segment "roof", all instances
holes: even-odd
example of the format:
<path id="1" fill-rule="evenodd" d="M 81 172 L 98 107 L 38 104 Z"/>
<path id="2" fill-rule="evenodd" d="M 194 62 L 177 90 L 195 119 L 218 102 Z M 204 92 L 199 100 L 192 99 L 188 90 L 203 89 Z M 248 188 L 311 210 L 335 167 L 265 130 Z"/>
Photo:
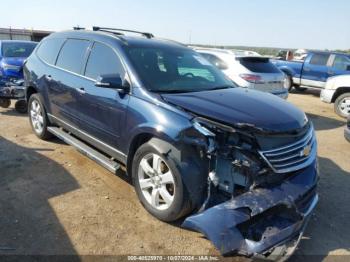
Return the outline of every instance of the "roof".
<path id="1" fill-rule="evenodd" d="M 120 45 L 135 46 L 139 46 L 146 47 L 144 46 L 155 47 L 160 47 L 183 48 L 188 49 L 188 47 L 182 44 L 175 41 L 153 37 L 151 38 L 147 38 L 143 36 L 139 36 L 121 35 L 103 31 L 81 30 L 67 30 L 69 31 L 56 32 L 47 37 L 50 38 L 56 38 L 60 37 L 71 38 L 80 38 L 92 40 L 109 41 L 118 41 Z"/>

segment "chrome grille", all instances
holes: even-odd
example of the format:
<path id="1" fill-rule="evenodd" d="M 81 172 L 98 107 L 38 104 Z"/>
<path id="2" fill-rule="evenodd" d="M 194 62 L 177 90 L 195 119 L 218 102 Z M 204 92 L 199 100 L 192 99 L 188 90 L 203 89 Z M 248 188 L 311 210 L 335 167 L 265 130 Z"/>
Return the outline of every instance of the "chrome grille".
<path id="1" fill-rule="evenodd" d="M 304 168 L 309 165 L 315 160 L 317 153 L 317 145 L 312 125 L 309 130 L 305 136 L 298 141 L 294 143 L 285 146 L 270 150 L 266 151 L 259 151 L 260 154 L 267 163 L 272 169 L 276 173 L 285 173 L 295 171 Z"/>

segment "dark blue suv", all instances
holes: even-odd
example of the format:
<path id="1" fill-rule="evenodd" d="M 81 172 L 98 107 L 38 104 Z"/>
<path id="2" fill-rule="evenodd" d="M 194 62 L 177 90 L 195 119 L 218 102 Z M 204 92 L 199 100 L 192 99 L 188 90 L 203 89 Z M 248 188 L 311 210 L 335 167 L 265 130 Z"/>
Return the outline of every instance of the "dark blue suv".
<path id="1" fill-rule="evenodd" d="M 182 224 L 185 228 L 201 231 L 225 255 L 238 253 L 246 256 L 259 255 L 266 256 L 277 253 L 284 255 L 293 251 L 318 200 L 316 189 L 318 175 L 317 166 L 317 147 L 313 126 L 304 113 L 289 103 L 270 94 L 239 88 L 202 56 L 186 46 L 172 41 L 154 38 L 151 33 L 142 33 L 138 36 L 130 36 L 125 30 L 94 27 L 94 31 L 78 30 L 55 33 L 44 39 L 29 58 L 24 67 L 26 93 L 30 123 L 36 135 L 42 139 L 47 139 L 53 134 L 59 137 L 113 172 L 123 165 L 132 180 L 141 203 L 152 215 L 164 221 L 173 221 L 191 213 Z"/>

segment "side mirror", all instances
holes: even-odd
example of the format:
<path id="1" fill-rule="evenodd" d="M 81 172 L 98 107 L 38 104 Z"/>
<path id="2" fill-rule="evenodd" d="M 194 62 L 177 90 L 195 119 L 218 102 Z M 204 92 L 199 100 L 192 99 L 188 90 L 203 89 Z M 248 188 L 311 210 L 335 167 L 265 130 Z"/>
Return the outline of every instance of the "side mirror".
<path id="1" fill-rule="evenodd" d="M 123 81 L 119 74 L 108 74 L 104 75 L 100 75 L 97 79 L 95 83 L 95 86 L 105 88 L 109 88 L 118 90 L 118 92 L 120 92 L 127 93 L 130 89 L 130 88 L 129 84 L 125 83 L 123 83 Z"/>

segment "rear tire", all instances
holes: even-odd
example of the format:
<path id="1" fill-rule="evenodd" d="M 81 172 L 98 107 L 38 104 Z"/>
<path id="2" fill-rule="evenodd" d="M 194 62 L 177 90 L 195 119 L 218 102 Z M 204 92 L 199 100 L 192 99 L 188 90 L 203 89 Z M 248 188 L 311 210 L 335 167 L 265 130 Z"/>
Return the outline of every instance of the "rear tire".
<path id="1" fill-rule="evenodd" d="M 340 117 L 347 118 L 350 113 L 350 92 L 346 93 L 345 93 L 337 97 L 334 104 L 334 109 L 335 111 Z"/>
<path id="2" fill-rule="evenodd" d="M 177 162 L 169 156 L 166 156 L 160 152 L 149 142 L 140 147 L 136 152 L 133 159 L 132 170 L 132 177 L 134 186 L 139 199 L 142 204 L 147 211 L 160 220 L 167 222 L 174 221 L 187 214 L 191 211 L 191 207 L 188 193 L 183 183 L 181 174 L 175 163 Z"/>
<path id="3" fill-rule="evenodd" d="M 27 102 L 24 100 L 19 100 L 15 103 L 15 107 L 16 111 L 22 114 L 23 114 L 27 113 L 28 107 Z"/>
<path id="4" fill-rule="evenodd" d="M 47 129 L 49 123 L 46 112 L 45 108 L 42 101 L 43 101 L 42 96 L 37 93 L 30 96 L 28 104 L 29 119 L 33 130 L 37 137 L 43 140 L 47 140 L 52 137 L 52 135 Z"/>

